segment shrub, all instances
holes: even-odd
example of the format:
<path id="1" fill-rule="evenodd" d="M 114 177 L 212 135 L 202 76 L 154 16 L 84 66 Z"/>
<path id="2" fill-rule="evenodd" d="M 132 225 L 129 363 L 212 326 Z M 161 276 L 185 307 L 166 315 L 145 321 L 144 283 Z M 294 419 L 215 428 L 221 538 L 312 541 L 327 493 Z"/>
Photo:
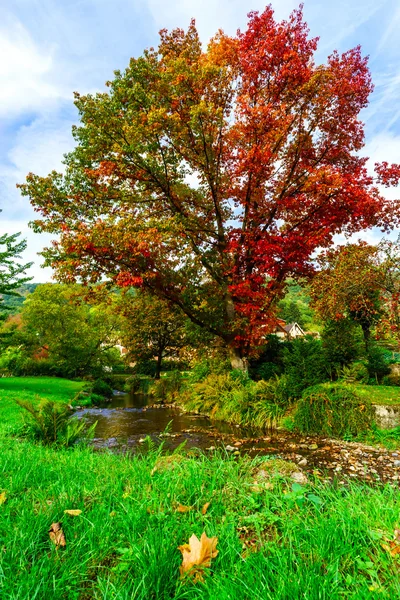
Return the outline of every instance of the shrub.
<path id="1" fill-rule="evenodd" d="M 188 410 L 204 413 L 215 419 L 260 428 L 268 428 L 276 426 L 278 420 L 284 413 L 285 407 L 275 402 L 275 395 L 276 383 L 263 381 L 255 382 L 243 376 L 239 377 L 236 371 L 229 373 L 212 373 L 202 381 L 188 384 L 181 395 L 182 401 Z"/>
<path id="2" fill-rule="evenodd" d="M 91 392 L 96 395 L 105 397 L 106 398 L 111 398 L 113 395 L 113 391 L 110 385 L 101 379 L 96 379 L 98 380 L 95 380 L 92 386 Z"/>
<path id="3" fill-rule="evenodd" d="M 342 367 L 364 357 L 365 353 L 365 348 L 361 328 L 355 323 L 349 319 L 344 318 L 337 321 L 327 321 L 321 334 L 321 338 L 326 368 L 329 373 L 331 378 L 336 378 Z"/>
<path id="4" fill-rule="evenodd" d="M 283 357 L 286 379 L 286 392 L 289 397 L 294 398 L 299 398 L 304 389 L 322 382 L 328 380 L 328 374 L 325 367 L 325 361 L 321 342 L 308 336 L 304 338 L 295 339 L 284 351 Z"/>
<path id="5" fill-rule="evenodd" d="M 387 361 L 385 355 L 385 351 L 376 344 L 370 344 L 367 355 L 367 368 L 369 375 L 371 379 L 375 380 L 376 384 L 380 382 L 384 376 L 390 374 L 390 369 Z"/>
<path id="6" fill-rule="evenodd" d="M 39 441 L 46 445 L 54 445 L 66 447 L 72 446 L 79 440 L 86 442 L 93 437 L 95 428 L 97 423 L 93 424 L 86 432 L 86 422 L 75 417 L 71 417 L 71 411 L 67 404 L 46 400 L 41 401 L 38 406 L 28 401 L 16 400 L 17 404 L 23 409 L 24 426 L 22 430 L 22 435 L 34 441 Z"/>
<path id="7" fill-rule="evenodd" d="M 182 386 L 182 376 L 180 371 L 172 371 L 171 374 L 162 377 L 154 383 L 151 392 L 154 397 L 157 401 L 174 401 L 176 397 L 180 391 Z"/>
<path id="8" fill-rule="evenodd" d="M 361 399 L 350 386 L 325 384 L 306 389 L 299 401 L 294 417 L 295 426 L 302 433 L 312 433 L 339 437 L 356 436 L 370 429 L 373 422 L 373 409 L 371 403 L 365 399 Z"/>
<path id="9" fill-rule="evenodd" d="M 360 362 L 356 362 L 348 366 L 344 366 L 341 372 L 341 378 L 347 383 L 357 382 L 366 384 L 369 380 L 369 373 L 367 368 L 364 363 Z"/>

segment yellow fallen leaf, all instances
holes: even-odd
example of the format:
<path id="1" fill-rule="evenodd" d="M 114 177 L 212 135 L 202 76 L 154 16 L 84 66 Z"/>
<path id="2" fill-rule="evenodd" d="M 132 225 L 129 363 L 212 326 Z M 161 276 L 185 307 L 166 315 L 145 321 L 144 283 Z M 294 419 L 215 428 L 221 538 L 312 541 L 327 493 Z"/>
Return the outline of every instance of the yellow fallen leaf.
<path id="1" fill-rule="evenodd" d="M 178 504 L 175 510 L 180 513 L 185 513 L 190 511 L 194 509 L 193 508 L 192 506 L 187 506 L 180 504 Z"/>
<path id="2" fill-rule="evenodd" d="M 6 494 L 5 492 L 1 492 L 0 495 L 0 505 L 4 504 L 5 503 L 7 499 Z"/>
<path id="3" fill-rule="evenodd" d="M 209 506 L 210 506 L 210 502 L 206 502 L 203 506 L 201 512 L 202 515 L 205 515 L 207 511 Z"/>
<path id="4" fill-rule="evenodd" d="M 63 511 L 65 512 L 63 513 L 73 516 L 77 516 L 81 514 L 82 512 L 82 510 L 78 509 L 68 509 Z"/>
<path id="5" fill-rule="evenodd" d="M 57 523 L 52 523 L 51 527 L 49 529 L 49 536 L 51 540 L 56 546 L 56 548 L 60 547 L 65 547 L 66 545 L 66 541 L 64 533 L 59 522 L 55 522 Z"/>
<path id="6" fill-rule="evenodd" d="M 189 544 L 185 544 L 178 547 L 181 552 L 183 557 L 182 564 L 180 568 L 180 572 L 181 578 L 188 572 L 193 569 L 193 574 L 198 580 L 202 580 L 202 573 L 193 568 L 198 567 L 202 568 L 211 566 L 211 559 L 216 557 L 218 553 L 216 546 L 218 541 L 217 537 L 208 538 L 203 531 L 200 541 L 194 533 L 189 540 Z"/>

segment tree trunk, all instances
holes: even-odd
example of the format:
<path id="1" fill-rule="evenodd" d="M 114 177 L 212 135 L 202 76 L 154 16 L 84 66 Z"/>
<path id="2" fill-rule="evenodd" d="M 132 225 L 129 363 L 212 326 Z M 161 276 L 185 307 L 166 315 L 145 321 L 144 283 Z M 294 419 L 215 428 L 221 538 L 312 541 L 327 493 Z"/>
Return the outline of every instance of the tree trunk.
<path id="1" fill-rule="evenodd" d="M 243 358 L 239 349 L 233 346 L 229 347 L 229 356 L 231 364 L 232 369 L 238 369 L 247 372 L 247 361 Z"/>
<path id="2" fill-rule="evenodd" d="M 365 348 L 365 349 L 368 354 L 370 342 L 370 327 L 369 323 L 363 322 L 361 322 L 361 326 L 363 333 Z"/>
<path id="3" fill-rule="evenodd" d="M 160 351 L 157 356 L 156 370 L 155 374 L 155 378 L 156 380 L 160 379 L 161 370 L 162 362 L 162 351 Z"/>

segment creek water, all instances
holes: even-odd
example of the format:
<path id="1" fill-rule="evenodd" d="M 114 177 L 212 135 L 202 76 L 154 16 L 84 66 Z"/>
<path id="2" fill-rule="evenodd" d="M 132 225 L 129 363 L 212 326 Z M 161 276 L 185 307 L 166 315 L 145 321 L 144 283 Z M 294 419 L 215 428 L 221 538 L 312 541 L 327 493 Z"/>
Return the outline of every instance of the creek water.
<path id="1" fill-rule="evenodd" d="M 186 450 L 195 449 L 207 453 L 221 449 L 231 454 L 264 455 L 273 455 L 296 463 L 302 470 L 327 480 L 336 480 L 340 483 L 344 483 L 345 479 L 356 478 L 374 482 L 390 482 L 397 486 L 400 476 L 400 452 L 339 441 L 317 436 L 301 436 L 279 430 L 263 432 L 211 420 L 207 417 L 183 412 L 179 408 L 148 405 L 148 396 L 135 394 L 115 394 L 111 401 L 97 407 L 85 408 L 77 411 L 76 415 L 81 418 L 85 418 L 89 425 L 97 422 L 93 444 L 96 449 L 111 449 L 124 452 L 129 451 L 133 453 L 146 451 L 146 438 L 148 437 L 156 444 L 163 443 L 166 450 L 174 450 L 184 442 Z"/>

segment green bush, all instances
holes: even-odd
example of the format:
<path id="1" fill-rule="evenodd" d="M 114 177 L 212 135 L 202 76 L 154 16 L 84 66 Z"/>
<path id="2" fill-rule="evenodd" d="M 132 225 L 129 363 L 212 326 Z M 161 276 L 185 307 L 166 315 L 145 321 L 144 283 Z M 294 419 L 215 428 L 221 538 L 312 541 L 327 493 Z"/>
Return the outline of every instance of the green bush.
<path id="1" fill-rule="evenodd" d="M 180 391 L 182 387 L 182 376 L 180 371 L 173 371 L 167 375 L 162 377 L 154 383 L 151 392 L 155 400 L 162 402 L 167 401 L 171 402 L 175 400 Z"/>
<path id="2" fill-rule="evenodd" d="M 86 431 L 86 422 L 71 416 L 69 405 L 49 400 L 43 400 L 37 406 L 30 401 L 16 400 L 17 404 L 24 410 L 23 416 L 24 420 L 24 426 L 20 434 L 34 441 L 39 441 L 46 445 L 55 445 L 63 447 L 70 447 L 78 441 L 86 442 L 93 437 L 97 422 Z"/>
<path id="3" fill-rule="evenodd" d="M 325 360 L 321 342 L 308 336 L 305 338 L 299 338 L 294 340 L 284 349 L 283 358 L 286 380 L 286 392 L 290 398 L 299 398 L 304 390 L 309 387 L 323 382 L 328 379 L 328 375 L 325 365 Z"/>
<path id="4" fill-rule="evenodd" d="M 370 344 L 367 355 L 367 368 L 369 375 L 369 377 L 373 380 L 372 383 L 380 383 L 383 377 L 389 374 L 390 370 L 389 365 L 386 359 L 386 354 L 384 349 L 380 347 L 376 344 Z"/>
<path id="5" fill-rule="evenodd" d="M 263 381 L 255 382 L 244 376 L 239 377 L 235 371 L 228 373 L 211 373 L 202 381 L 187 384 L 180 396 L 184 405 L 187 410 L 203 413 L 214 419 L 265 429 L 276 426 L 279 419 L 285 412 L 285 407 L 275 401 L 276 382 L 267 382 Z"/>
<path id="6" fill-rule="evenodd" d="M 91 392 L 96 395 L 105 397 L 106 398 L 111 398 L 113 395 L 113 391 L 110 385 L 101 379 L 96 379 L 98 380 L 95 380 L 92 386 Z"/>
<path id="7" fill-rule="evenodd" d="M 369 380 L 369 373 L 367 368 L 363 362 L 357 362 L 347 366 L 344 366 L 341 372 L 341 378 L 347 383 L 357 382 L 367 384 Z"/>
<path id="8" fill-rule="evenodd" d="M 323 384 L 305 390 L 298 403 L 294 418 L 295 427 L 301 432 L 307 434 L 311 433 L 339 437 L 358 436 L 372 427 L 374 412 L 370 401 L 359 397 L 353 388 L 347 385 Z"/>

